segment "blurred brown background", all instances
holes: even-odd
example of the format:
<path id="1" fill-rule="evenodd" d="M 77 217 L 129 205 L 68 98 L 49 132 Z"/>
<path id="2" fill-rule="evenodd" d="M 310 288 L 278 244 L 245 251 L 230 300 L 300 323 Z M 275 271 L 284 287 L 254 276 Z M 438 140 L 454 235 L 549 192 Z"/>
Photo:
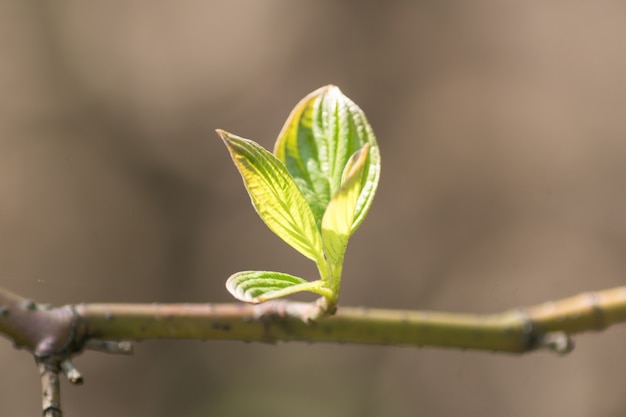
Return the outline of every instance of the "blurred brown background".
<path id="1" fill-rule="evenodd" d="M 54 304 L 100 301 L 121 302 L 229 302 L 223 283 L 230 274 L 241 269 L 268 269 L 315 277 L 315 267 L 272 234 L 256 216 L 227 152 L 213 130 L 221 127 L 270 147 L 293 105 L 309 91 L 333 82 L 364 109 L 378 137 L 384 163 L 379 193 L 367 219 L 352 240 L 346 260 L 342 302 L 346 305 L 490 312 L 623 284 L 626 267 L 626 47 L 626 4 L 619 2 L 444 2 L 134 1 L 1 2 L 0 16 L 0 286 Z M 410 416 L 623 416 L 626 412 L 624 389 L 626 329 L 618 326 L 605 333 L 581 336 L 575 353 L 562 359 L 544 352 L 525 356 L 408 348 L 292 344 L 266 345 L 223 342 L 152 342 L 138 345 L 133 359 L 91 353 L 76 360 L 87 379 L 84 387 L 63 387 L 67 416 Z M 0 341 L 0 416 L 39 415 L 39 383 L 31 358 Z"/>

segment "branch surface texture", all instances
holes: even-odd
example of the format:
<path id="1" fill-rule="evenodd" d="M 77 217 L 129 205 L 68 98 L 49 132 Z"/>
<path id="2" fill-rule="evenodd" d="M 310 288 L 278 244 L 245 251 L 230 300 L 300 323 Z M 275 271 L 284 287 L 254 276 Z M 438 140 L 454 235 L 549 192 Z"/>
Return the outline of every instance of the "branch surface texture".
<path id="1" fill-rule="evenodd" d="M 131 347 L 116 341 L 136 341 L 154 339 L 238 340 L 266 342 L 293 341 L 425 346 L 522 353 L 548 347 L 559 353 L 567 353 L 572 347 L 569 336 L 580 332 L 601 330 L 609 326 L 626 321 L 626 286 L 607 290 L 581 294 L 573 297 L 493 314 L 468 314 L 426 311 L 376 309 L 345 307 L 339 308 L 336 314 L 311 323 L 301 320 L 312 304 L 279 300 L 255 306 L 242 304 L 82 304 L 55 308 L 45 307 L 0 289 L 0 332 L 19 346 L 31 351 L 38 359 L 76 353 L 84 347 L 127 354 Z"/>
<path id="2" fill-rule="evenodd" d="M 531 307 L 484 315 L 423 311 L 374 309 L 345 307 L 339 308 L 336 314 L 308 324 L 301 319 L 311 304 L 279 300 L 255 306 L 240 304 L 87 304 L 75 306 L 76 312 L 85 322 L 88 335 L 97 339 L 130 340 L 165 339 L 231 340 L 257 341 L 273 343 L 282 341 L 330 342 L 393 345 L 428 346 L 522 353 L 548 347 L 558 353 L 567 353 L 574 347 L 569 336 L 581 332 L 602 330 L 611 325 L 626 321 L 626 286 L 580 295 Z"/>
<path id="3" fill-rule="evenodd" d="M 504 352 L 518 354 L 545 349 L 564 355 L 573 349 L 572 335 L 588 331 L 598 331 L 626 321 L 626 286 L 583 294 L 526 308 L 520 308 L 493 314 L 466 314 L 429 311 L 395 310 L 344 307 L 337 310 L 336 314 L 313 321 L 305 320 L 320 307 L 315 303 L 305 303 L 276 300 L 259 305 L 237 304 L 89 304 L 69 305 L 55 308 L 37 303 L 0 288 L 0 333 L 16 346 L 33 354 L 41 375 L 43 415 L 47 417 L 61 417 L 58 375 L 62 371 L 71 383 L 82 384 L 82 376 L 70 361 L 71 357 L 86 349 L 118 354 L 132 354 L 131 341 L 156 339 L 235 340 L 274 343 L 281 341 L 295 341 L 440 347 Z"/>

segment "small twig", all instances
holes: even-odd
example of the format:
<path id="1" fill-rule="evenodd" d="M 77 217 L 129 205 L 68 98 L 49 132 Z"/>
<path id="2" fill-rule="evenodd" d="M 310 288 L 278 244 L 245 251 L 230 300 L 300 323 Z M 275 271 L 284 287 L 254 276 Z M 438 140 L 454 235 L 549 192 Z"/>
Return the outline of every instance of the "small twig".
<path id="1" fill-rule="evenodd" d="M 75 385 L 80 385 L 84 383 L 83 378 L 81 374 L 78 370 L 69 359 L 64 359 L 66 360 L 61 361 L 60 365 L 61 369 L 69 381 L 71 383 Z"/>
<path id="2" fill-rule="evenodd" d="M 60 385 L 58 376 L 59 370 L 59 366 L 54 363 L 45 361 L 38 363 L 40 373 L 42 389 L 42 417 L 62 417 L 60 390 Z"/>

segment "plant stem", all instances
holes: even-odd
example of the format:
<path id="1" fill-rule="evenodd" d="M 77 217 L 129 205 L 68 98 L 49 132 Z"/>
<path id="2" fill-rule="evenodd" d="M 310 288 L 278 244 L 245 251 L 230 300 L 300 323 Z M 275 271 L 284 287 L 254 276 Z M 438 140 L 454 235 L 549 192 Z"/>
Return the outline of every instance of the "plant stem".
<path id="1" fill-rule="evenodd" d="M 520 354 L 542 348 L 561 354 L 568 353 L 574 347 L 569 335 L 589 331 L 597 331 L 626 321 L 626 286 L 611 289 L 580 295 L 531 307 L 484 315 L 404 310 L 390 310 L 343 307 L 333 316 L 324 316 L 314 322 L 306 322 L 301 319 L 326 306 L 315 303 L 304 303 L 275 300 L 256 306 L 239 304 L 83 304 L 52 308 L 41 305 L 0 288 L 0 333 L 34 355 L 39 367 L 42 385 L 43 415 L 47 417 L 61 417 L 58 374 L 61 369 L 72 383 L 81 384 L 82 378 L 69 359 L 84 349 L 94 349 L 114 353 L 132 353 L 130 343 L 117 341 L 160 339 L 232 340 L 271 342 L 295 341 L 425 346 L 496 351 Z"/>
<path id="2" fill-rule="evenodd" d="M 580 332 L 601 330 L 609 326 L 626 321 L 626 286 L 592 293 L 588 293 L 531 307 L 481 315 L 427 311 L 393 310 L 341 307 L 335 315 L 321 318 L 312 324 L 301 321 L 314 308 L 314 304 L 276 300 L 255 306 L 243 304 L 83 304 L 52 309 L 43 307 L 0 288 L 0 333 L 37 355 L 58 355 L 62 358 L 80 351 L 85 341 L 141 340 L 158 339 L 234 340 L 270 342 L 294 341 L 427 346 L 522 353 L 541 348 L 548 348 L 559 353 L 567 353 L 572 346 L 569 336 Z"/>
<path id="3" fill-rule="evenodd" d="M 280 300 L 256 306 L 236 304 L 86 304 L 75 306 L 77 314 L 85 320 L 89 337 L 108 340 L 187 339 L 212 340 L 236 340 L 269 342 L 294 341 L 427 346 L 522 353 L 545 347 L 560 353 L 566 353 L 573 348 L 568 336 L 576 333 L 601 330 L 611 325 L 626 321 L 626 286 L 580 295 L 523 309 L 517 309 L 495 314 L 482 315 L 421 311 L 372 309 L 343 307 L 338 310 L 336 315 L 324 318 L 315 323 L 307 324 L 296 318 L 301 310 L 310 308 L 310 304 Z"/>
<path id="4" fill-rule="evenodd" d="M 62 417 L 60 394 L 60 387 L 58 375 L 59 371 L 58 366 L 50 363 L 38 363 L 39 368 L 42 388 L 42 417 Z"/>

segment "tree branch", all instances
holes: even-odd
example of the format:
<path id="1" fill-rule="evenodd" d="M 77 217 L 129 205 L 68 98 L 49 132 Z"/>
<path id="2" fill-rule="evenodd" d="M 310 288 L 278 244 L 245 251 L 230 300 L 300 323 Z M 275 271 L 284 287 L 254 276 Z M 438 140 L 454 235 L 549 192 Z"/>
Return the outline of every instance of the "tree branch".
<path id="1" fill-rule="evenodd" d="M 61 408 L 60 385 L 58 376 L 59 368 L 56 364 L 44 362 L 38 364 L 41 379 L 42 391 L 42 413 L 43 417 L 61 417 L 62 413 Z"/>
<path id="2" fill-rule="evenodd" d="M 373 309 L 344 307 L 338 309 L 336 314 L 313 323 L 306 323 L 301 320 L 303 310 L 310 308 L 311 304 L 278 300 L 256 306 L 237 304 L 84 304 L 75 307 L 77 314 L 84 320 L 88 337 L 111 340 L 182 339 L 259 341 L 263 342 L 294 341 L 429 346 L 523 353 L 540 348 L 548 348 L 560 353 L 567 353 L 572 347 L 568 335 L 589 331 L 601 330 L 611 325 L 626 321 L 626 286 L 580 295 L 523 309 L 516 309 L 495 314 L 480 315 L 422 311 Z"/>
<path id="3" fill-rule="evenodd" d="M 39 304 L 0 288 L 0 333 L 13 342 L 16 347 L 25 349 L 33 354 L 39 367 L 42 382 L 43 412 L 44 417 L 61 417 L 58 373 L 62 370 L 73 384 L 82 383 L 82 377 L 69 358 L 85 349 L 126 354 L 132 353 L 131 341 L 155 339 L 237 340 L 273 343 L 280 341 L 294 341 L 426 346 L 497 351 L 519 354 L 545 348 L 562 355 L 574 349 L 570 335 L 588 331 L 598 331 L 626 321 L 626 286 L 579 295 L 526 308 L 515 309 L 495 314 L 467 314 L 427 311 L 373 309 L 345 307 L 338 309 L 335 315 L 322 318 L 314 322 L 303 320 L 319 309 L 318 303 L 303 303 L 277 300 L 254 306 L 243 304 L 91 304 L 69 305 L 57 308 Z"/>
<path id="4" fill-rule="evenodd" d="M 587 331 L 595 331 L 626 321 L 626 286 L 612 289 L 580 295 L 531 307 L 491 314 L 479 315 L 428 311 L 394 310 L 342 307 L 336 314 L 313 323 L 305 323 L 299 317 L 311 308 L 311 304 L 279 300 L 255 306 L 242 304 L 84 304 L 55 308 L 45 307 L 6 291 L 0 288 L 0 332 L 39 358 L 54 356 L 65 357 L 80 351 L 88 339 L 90 348 L 128 353 L 130 345 L 110 342 L 121 340 L 176 339 L 259 341 L 263 342 L 294 341 L 429 346 L 523 353 L 548 346 L 559 352 L 568 349 L 555 342 L 560 340 L 555 334 L 566 336 Z"/>

